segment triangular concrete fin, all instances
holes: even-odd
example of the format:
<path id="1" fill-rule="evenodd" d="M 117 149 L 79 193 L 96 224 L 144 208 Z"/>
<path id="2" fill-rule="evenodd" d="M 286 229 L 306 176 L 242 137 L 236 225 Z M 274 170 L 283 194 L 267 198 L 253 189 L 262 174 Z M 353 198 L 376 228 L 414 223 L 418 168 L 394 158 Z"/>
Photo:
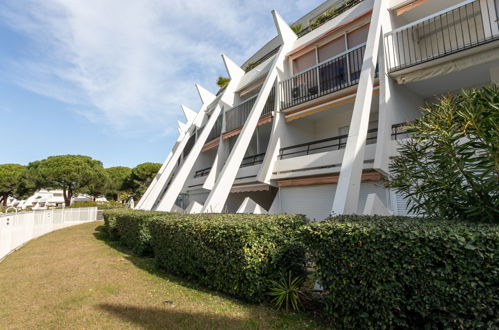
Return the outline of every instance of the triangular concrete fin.
<path id="1" fill-rule="evenodd" d="M 242 69 L 229 58 L 224 54 L 221 54 L 222 58 L 228 74 L 231 80 L 233 80 L 242 77 L 245 73 L 243 69 Z"/>
<path id="2" fill-rule="evenodd" d="M 204 105 L 207 105 L 211 103 L 216 97 L 216 96 L 198 84 L 195 84 L 197 90 L 201 100 Z"/>
<path id="3" fill-rule="evenodd" d="M 177 121 L 178 125 L 179 132 L 182 134 L 185 133 L 186 129 L 187 129 L 187 124 L 184 123 L 180 121 Z"/>
<path id="4" fill-rule="evenodd" d="M 196 112 L 187 107 L 183 105 L 181 105 L 182 110 L 187 121 L 187 122 L 191 122 L 196 118 L 197 114 Z"/>
<path id="5" fill-rule="evenodd" d="M 277 12 L 278 11 L 273 10 L 272 13 L 274 20 L 275 25 L 278 33 L 282 39 L 284 43 L 293 42 L 298 38 L 296 34 L 295 33 L 285 21 Z"/>

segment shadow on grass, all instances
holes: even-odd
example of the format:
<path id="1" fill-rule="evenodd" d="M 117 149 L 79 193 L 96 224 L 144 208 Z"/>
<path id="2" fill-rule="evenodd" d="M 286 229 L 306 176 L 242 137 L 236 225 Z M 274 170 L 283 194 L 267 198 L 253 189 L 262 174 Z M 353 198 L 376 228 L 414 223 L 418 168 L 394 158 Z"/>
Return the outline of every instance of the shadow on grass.
<path id="1" fill-rule="evenodd" d="M 131 250 L 118 240 L 110 239 L 104 226 L 100 225 L 94 230 L 97 230 L 93 234 L 96 239 L 102 241 L 110 247 L 125 255 L 124 258 L 140 269 L 144 270 L 151 274 L 190 289 L 211 294 L 211 295 L 228 299 L 239 304 L 243 304 L 248 306 L 252 306 L 252 304 L 243 301 L 229 295 L 209 290 L 187 279 L 183 279 L 167 273 L 162 269 L 158 268 L 155 263 L 154 257 L 148 256 L 137 256 Z"/>
<path id="2" fill-rule="evenodd" d="M 211 316 L 202 314 L 196 315 L 191 315 L 167 309 L 141 308 L 142 307 L 123 305 L 100 305 L 101 308 L 130 321 L 143 323 L 142 318 L 146 315 L 155 320 L 164 318 L 165 320 L 173 318 L 182 319 L 182 317 L 188 320 L 192 318 L 199 320 L 199 324 L 198 328 L 240 328 L 244 323 L 247 327 L 254 328 L 258 328 L 257 323 L 253 324 L 251 318 L 246 320 L 225 318 L 215 315 Z M 209 294 L 218 297 L 229 300 L 242 306 L 257 306 L 257 305 L 246 302 L 229 295 L 207 289 L 188 279 L 183 279 L 167 273 L 162 269 L 158 268 L 155 263 L 154 258 L 150 256 L 139 256 L 135 254 L 131 250 L 118 240 L 112 239 L 108 235 L 104 226 L 100 225 L 93 234 L 95 238 L 103 242 L 110 247 L 125 255 L 123 257 L 137 267 L 148 272 L 150 274 L 190 289 Z M 290 313 L 274 310 L 274 314 L 277 318 L 277 327 L 289 327 L 289 323 L 294 324 L 298 319 L 305 320 L 314 318 L 313 324 L 313 328 L 322 328 L 327 322 L 322 314 L 315 311 L 308 314 L 302 312 L 296 313 Z M 157 328 L 158 324 L 148 322 L 144 327 Z M 203 326 L 203 318 L 207 323 Z M 223 321 L 228 323 L 219 323 Z"/>
<path id="3" fill-rule="evenodd" d="M 99 308 L 113 315 L 126 322 L 131 322 L 143 328 L 150 329 L 165 329 L 176 328 L 197 329 L 213 329 L 228 328 L 232 329 L 239 328 L 253 328 L 257 327 L 256 322 L 250 319 L 240 319 L 230 318 L 218 315 L 210 314 L 192 313 L 183 311 L 175 310 L 173 306 L 165 306 L 165 308 L 154 308 L 148 307 L 146 308 L 137 306 L 120 304 L 100 304 Z"/>

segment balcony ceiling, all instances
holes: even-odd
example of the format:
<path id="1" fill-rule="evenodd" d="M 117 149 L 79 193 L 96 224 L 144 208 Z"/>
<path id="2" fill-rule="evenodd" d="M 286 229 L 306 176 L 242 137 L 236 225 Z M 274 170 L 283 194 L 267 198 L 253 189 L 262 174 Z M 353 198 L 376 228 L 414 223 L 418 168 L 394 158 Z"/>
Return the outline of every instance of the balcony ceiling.
<path id="1" fill-rule="evenodd" d="M 477 87 L 491 84 L 490 68 L 499 67 L 499 61 L 492 62 L 473 67 L 462 71 L 456 72 L 430 79 L 405 84 L 405 86 L 419 95 L 425 98 L 431 97 L 459 90 L 463 88 L 468 88 Z"/>

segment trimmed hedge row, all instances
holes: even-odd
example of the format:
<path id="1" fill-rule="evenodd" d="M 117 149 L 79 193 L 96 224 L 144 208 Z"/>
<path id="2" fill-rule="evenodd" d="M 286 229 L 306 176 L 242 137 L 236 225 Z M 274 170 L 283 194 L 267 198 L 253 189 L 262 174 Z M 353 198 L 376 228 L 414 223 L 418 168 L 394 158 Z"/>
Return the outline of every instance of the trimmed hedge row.
<path id="1" fill-rule="evenodd" d="M 224 214 L 180 215 L 176 214 L 172 216 L 153 218 L 150 223 L 150 228 L 155 257 L 158 265 L 171 273 L 194 280 L 206 287 L 230 294 L 251 302 L 261 302 L 272 285 L 270 280 L 277 280 L 290 271 L 297 275 L 305 275 L 305 261 L 304 248 L 299 239 L 300 230 L 308 222 L 304 216 L 294 215 L 268 215 Z"/>
<path id="2" fill-rule="evenodd" d="M 315 264 L 318 275 L 326 294 L 327 310 L 337 327 L 356 328 L 432 327 L 445 328 L 493 328 L 499 326 L 499 226 L 482 225 L 398 217 L 341 216 L 321 223 L 314 223 L 304 229 L 303 239 Z"/>

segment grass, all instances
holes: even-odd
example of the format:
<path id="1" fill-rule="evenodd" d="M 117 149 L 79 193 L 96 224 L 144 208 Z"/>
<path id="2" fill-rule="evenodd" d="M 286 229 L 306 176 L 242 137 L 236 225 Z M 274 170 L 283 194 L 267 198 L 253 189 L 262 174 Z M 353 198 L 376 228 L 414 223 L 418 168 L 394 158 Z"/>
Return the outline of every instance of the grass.
<path id="1" fill-rule="evenodd" d="M 204 290 L 156 269 L 152 258 L 140 258 L 131 254 L 116 242 L 108 241 L 101 231 L 102 223 L 94 222 L 57 231 L 32 241 L 0 263 L 0 329 L 52 328 L 99 328 L 114 329 L 137 328 L 154 329 L 158 328 L 179 329 L 220 329 L 317 328 L 320 326 L 305 315 L 279 312 L 267 306 L 246 304 L 230 297 Z"/>

